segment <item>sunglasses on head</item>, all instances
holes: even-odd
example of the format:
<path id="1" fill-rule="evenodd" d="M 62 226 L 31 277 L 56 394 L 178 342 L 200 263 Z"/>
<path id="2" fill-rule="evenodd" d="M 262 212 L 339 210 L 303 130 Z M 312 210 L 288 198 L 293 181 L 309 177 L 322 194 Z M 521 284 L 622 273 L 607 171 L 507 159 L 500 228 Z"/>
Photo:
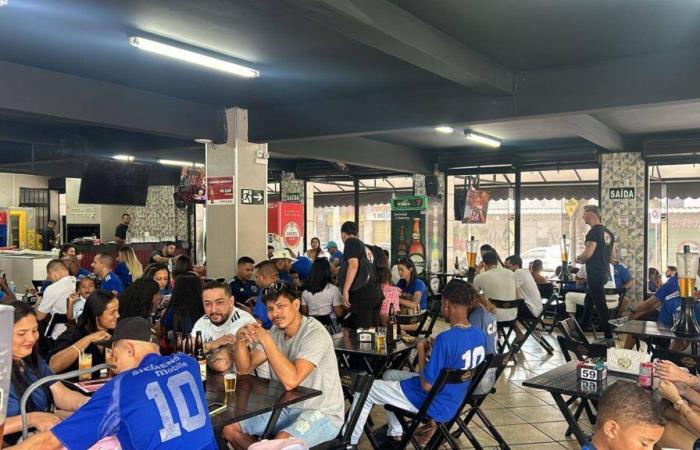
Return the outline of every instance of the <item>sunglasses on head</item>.
<path id="1" fill-rule="evenodd" d="M 276 296 L 282 292 L 286 292 L 291 294 L 296 297 L 296 291 L 291 285 L 284 281 L 278 281 L 267 287 L 262 290 L 262 297 L 265 298 L 271 296 Z"/>

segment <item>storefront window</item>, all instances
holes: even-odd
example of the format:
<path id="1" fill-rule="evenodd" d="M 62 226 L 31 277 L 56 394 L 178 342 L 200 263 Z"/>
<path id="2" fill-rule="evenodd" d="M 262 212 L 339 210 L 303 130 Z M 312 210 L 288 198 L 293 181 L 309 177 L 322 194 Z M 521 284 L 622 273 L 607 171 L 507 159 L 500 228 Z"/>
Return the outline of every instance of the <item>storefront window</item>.
<path id="1" fill-rule="evenodd" d="M 391 212 L 390 201 L 392 197 L 413 195 L 413 177 L 388 177 L 386 178 L 366 179 L 360 180 L 360 237 L 364 242 L 377 245 L 387 250 L 391 251 Z"/>
<path id="2" fill-rule="evenodd" d="M 553 274 L 558 266 L 562 265 L 560 251 L 560 238 L 564 233 L 572 240 L 571 257 L 582 252 L 585 246 L 585 235 L 590 228 L 583 223 L 583 207 L 590 204 L 598 205 L 598 169 L 574 169 L 569 170 L 521 172 L 521 219 L 520 248 L 524 266 L 529 265 L 533 260 L 538 259 L 543 261 L 544 272 L 548 275 Z"/>
<path id="3" fill-rule="evenodd" d="M 683 252 L 683 245 L 690 245 L 692 251 L 700 251 L 700 170 L 695 164 L 679 165 L 653 166 L 649 168 L 650 184 L 648 228 L 647 237 L 647 259 L 648 267 L 658 269 L 663 276 L 667 265 L 676 265 L 676 252 Z"/>
<path id="4" fill-rule="evenodd" d="M 340 232 L 341 224 L 349 220 L 355 220 L 354 193 L 353 181 L 337 181 L 339 182 L 327 183 L 315 182 L 307 184 L 307 189 L 313 188 L 313 207 L 314 214 L 313 229 L 309 236 L 309 242 L 312 237 L 318 237 L 324 249 L 328 241 L 336 241 L 340 251 L 344 250 Z"/>

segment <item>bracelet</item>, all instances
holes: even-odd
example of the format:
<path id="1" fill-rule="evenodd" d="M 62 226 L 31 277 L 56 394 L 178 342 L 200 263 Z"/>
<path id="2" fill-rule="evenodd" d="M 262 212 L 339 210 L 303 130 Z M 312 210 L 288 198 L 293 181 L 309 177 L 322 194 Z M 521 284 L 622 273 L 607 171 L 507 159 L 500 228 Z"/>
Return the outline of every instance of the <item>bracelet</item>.
<path id="1" fill-rule="evenodd" d="M 680 411 L 680 409 L 683 405 L 684 404 L 688 405 L 687 404 L 685 400 L 681 398 L 682 399 L 680 399 L 673 403 L 674 409 Z"/>

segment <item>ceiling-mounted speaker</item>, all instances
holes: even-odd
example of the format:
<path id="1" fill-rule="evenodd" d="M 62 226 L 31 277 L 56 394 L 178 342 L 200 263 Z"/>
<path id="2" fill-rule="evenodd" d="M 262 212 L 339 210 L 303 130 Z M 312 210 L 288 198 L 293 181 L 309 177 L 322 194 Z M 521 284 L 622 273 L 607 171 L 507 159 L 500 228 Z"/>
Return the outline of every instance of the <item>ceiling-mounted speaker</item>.
<path id="1" fill-rule="evenodd" d="M 426 175 L 425 180 L 425 185 L 426 195 L 434 197 L 439 195 L 439 186 L 438 177 L 435 175 Z"/>

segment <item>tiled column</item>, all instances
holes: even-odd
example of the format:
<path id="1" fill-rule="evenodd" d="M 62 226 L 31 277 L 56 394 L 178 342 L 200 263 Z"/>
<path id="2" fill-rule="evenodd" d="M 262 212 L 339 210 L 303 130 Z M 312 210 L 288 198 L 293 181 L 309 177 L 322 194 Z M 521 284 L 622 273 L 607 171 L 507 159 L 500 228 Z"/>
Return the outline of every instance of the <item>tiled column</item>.
<path id="1" fill-rule="evenodd" d="M 629 268 L 635 279 L 634 289 L 630 296 L 634 302 L 643 300 L 644 288 L 643 283 L 645 278 L 644 267 L 644 250 L 646 244 L 644 238 L 645 198 L 647 194 L 647 180 L 645 176 L 645 163 L 641 157 L 641 153 L 611 153 L 602 155 L 601 185 L 601 203 L 602 221 L 615 235 L 619 260 Z M 611 190 L 616 188 L 634 188 L 634 198 L 611 198 Z"/>

